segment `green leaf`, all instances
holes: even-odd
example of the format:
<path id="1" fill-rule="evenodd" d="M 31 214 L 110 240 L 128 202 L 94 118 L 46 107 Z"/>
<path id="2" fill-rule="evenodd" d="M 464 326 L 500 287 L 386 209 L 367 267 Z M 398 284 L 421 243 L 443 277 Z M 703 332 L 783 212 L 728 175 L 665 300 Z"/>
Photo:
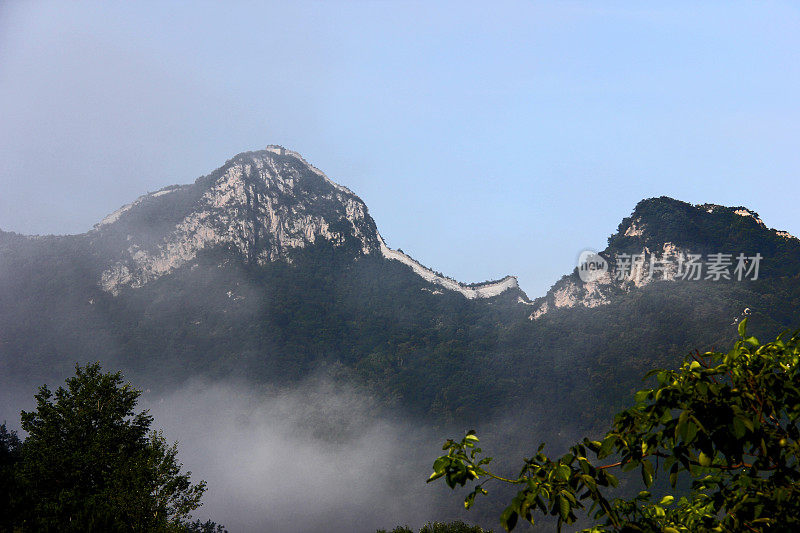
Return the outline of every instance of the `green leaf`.
<path id="1" fill-rule="evenodd" d="M 427 481 L 429 483 L 445 475 L 444 472 L 433 472 Z"/>
<path id="2" fill-rule="evenodd" d="M 746 429 L 745 425 L 742 420 L 738 417 L 734 417 L 732 423 L 732 431 L 735 437 L 739 439 L 743 438 L 746 433 Z"/>
<path id="3" fill-rule="evenodd" d="M 684 430 L 683 439 L 686 444 L 691 444 L 694 440 L 698 431 L 697 425 L 691 421 L 687 421 L 684 426 Z"/>
<path id="4" fill-rule="evenodd" d="M 673 488 L 676 486 L 677 482 L 677 472 L 671 472 L 669 475 L 669 480 L 670 484 Z"/>
<path id="5" fill-rule="evenodd" d="M 646 487 L 650 487 L 652 485 L 654 477 L 654 468 L 652 463 L 645 459 L 642 463 L 642 477 Z"/>
<path id="6" fill-rule="evenodd" d="M 753 432 L 755 427 L 752 419 L 748 417 L 740 415 L 735 418 L 738 420 L 740 420 L 743 425 L 751 432 Z"/>
<path id="7" fill-rule="evenodd" d="M 740 322 L 738 326 L 738 333 L 741 338 L 745 337 L 748 318 L 746 318 Z"/>
<path id="8" fill-rule="evenodd" d="M 608 456 L 614 448 L 615 440 L 613 437 L 606 437 L 603 441 L 597 454 L 599 458 L 602 458 Z"/>
<path id="9" fill-rule="evenodd" d="M 566 465 L 559 465 L 556 471 L 557 477 L 562 481 L 568 481 L 571 475 L 572 471 L 570 467 Z"/>
<path id="10" fill-rule="evenodd" d="M 509 532 L 513 530 L 516 524 L 518 519 L 518 515 L 512 504 L 504 510 L 501 516 L 501 524 L 505 530 Z"/>
<path id="11" fill-rule="evenodd" d="M 670 470 L 669 479 L 670 484 L 673 488 L 676 486 L 678 474 L 678 469 L 679 471 L 680 466 L 677 462 L 671 466 Z"/>
<path id="12" fill-rule="evenodd" d="M 558 501 L 559 511 L 560 516 L 563 521 L 567 522 L 568 520 L 571 507 L 570 508 L 570 503 L 562 494 L 557 496 Z"/>

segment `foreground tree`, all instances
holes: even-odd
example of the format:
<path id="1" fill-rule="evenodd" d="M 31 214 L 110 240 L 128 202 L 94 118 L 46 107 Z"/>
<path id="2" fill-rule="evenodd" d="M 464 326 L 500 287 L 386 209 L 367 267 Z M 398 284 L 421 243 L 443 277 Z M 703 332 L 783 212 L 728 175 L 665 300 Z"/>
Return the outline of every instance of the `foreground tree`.
<path id="1" fill-rule="evenodd" d="M 13 430 L 9 431 L 4 422 L 0 427 L 0 511 L 0 532 L 12 531 L 16 518 L 13 505 L 17 491 L 14 474 L 21 458 L 21 442 Z"/>
<path id="2" fill-rule="evenodd" d="M 98 363 L 76 367 L 76 375 L 53 393 L 44 385 L 35 396 L 37 404 L 35 411 L 22 412 L 22 428 L 29 434 L 22 446 L 22 456 L 16 470 L 22 498 L 18 505 L 23 530 L 48 531 L 183 531 L 191 511 L 200 506 L 200 499 L 205 490 L 205 482 L 190 484 L 190 472 L 183 474 L 176 458 L 178 445 L 169 446 L 160 433 L 149 431 L 153 419 L 145 412 L 135 412 L 139 391 L 124 383 L 120 373 L 103 373 Z"/>
<path id="3" fill-rule="evenodd" d="M 427 522 L 419 531 L 419 533 L 492 533 L 492 531 L 485 530 L 478 526 L 464 523 L 463 521 L 459 520 L 447 523 L 439 522 Z M 375 533 L 415 533 L 412 529 L 407 526 L 399 526 L 388 532 L 385 530 L 379 530 Z"/>
<path id="4" fill-rule="evenodd" d="M 501 477 L 488 468 L 491 458 L 483 456 L 474 431 L 458 441 L 448 440 L 442 448 L 448 452 L 435 461 L 429 482 L 441 478 L 452 488 L 476 481 L 464 504 L 469 509 L 477 495 L 486 493 L 485 483 L 492 480 L 518 485 L 520 489 L 501 516 L 502 527 L 511 532 L 520 518 L 534 524 L 535 513 L 554 515 L 559 528 L 577 521 L 576 511 L 585 510 L 595 525 L 586 531 L 662 531 L 666 533 L 709 531 L 800 531 L 800 429 L 800 332 L 781 334 L 776 341 L 762 345 L 756 338 L 746 335 L 746 319 L 739 325 L 740 338 L 728 353 L 711 352 L 689 356 L 676 371 L 656 370 L 647 375 L 656 377 L 657 387 L 637 392 L 634 407 L 618 414 L 609 432 L 599 441 L 585 439 L 560 457 L 552 459 L 543 453 L 544 443 L 524 465 L 517 477 Z M 650 488 L 661 471 L 674 490 L 682 478 L 688 479 L 691 487 L 685 494 L 665 495 L 656 502 L 646 489 L 633 498 L 611 498 L 608 493 L 619 484 L 612 471 L 639 471 L 645 489 Z"/>

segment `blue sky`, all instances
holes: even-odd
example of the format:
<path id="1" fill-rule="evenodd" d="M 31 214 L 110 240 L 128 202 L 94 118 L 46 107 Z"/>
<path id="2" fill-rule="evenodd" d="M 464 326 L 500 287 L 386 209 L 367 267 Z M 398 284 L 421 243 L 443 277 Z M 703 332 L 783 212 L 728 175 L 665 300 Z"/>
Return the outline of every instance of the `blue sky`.
<path id="1" fill-rule="evenodd" d="M 86 231 L 103 216 L 142 193 L 207 174 L 235 153 L 275 143 L 290 147 L 364 199 L 388 244 L 455 278 L 471 283 L 515 273 L 531 298 L 539 295 L 572 267 L 582 248 L 603 248 L 607 238 L 641 198 L 666 195 L 692 202 L 747 206 L 759 212 L 766 225 L 800 234 L 800 5 L 787 2 L 517 2 L 501 3 L 356 2 L 210 3 L 180 2 L 16 2 L 0 2 L 0 228 L 25 233 L 74 233 Z"/>

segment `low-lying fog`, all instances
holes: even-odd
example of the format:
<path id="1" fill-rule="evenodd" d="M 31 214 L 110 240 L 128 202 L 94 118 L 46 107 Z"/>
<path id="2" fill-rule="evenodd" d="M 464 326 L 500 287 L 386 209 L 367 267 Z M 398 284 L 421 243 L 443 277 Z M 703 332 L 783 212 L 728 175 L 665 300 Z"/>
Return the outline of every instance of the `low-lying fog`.
<path id="1" fill-rule="evenodd" d="M 462 501 L 468 490 L 451 491 L 443 482 L 425 484 L 434 459 L 441 454 L 441 442 L 470 428 L 433 428 L 430 420 L 411 420 L 401 414 L 380 409 L 366 391 L 322 377 L 313 377 L 290 387 L 266 387 L 238 381 L 191 381 L 170 393 L 143 392 L 136 410 L 149 409 L 154 418 L 152 429 L 162 429 L 167 442 L 179 441 L 178 459 L 192 474 L 192 481 L 206 480 L 207 487 L 202 506 L 193 513 L 193 518 L 210 519 L 227 527 L 230 532 L 370 532 L 406 524 L 417 529 L 429 521 L 463 520 L 496 528 L 499 512 L 512 494 L 496 484 L 489 488 L 491 494 L 469 511 L 464 511 Z M 531 414 L 522 418 L 487 421 L 478 428 L 485 449 L 498 460 L 492 466 L 500 472 L 515 473 L 520 465 L 519 442 L 536 442 L 544 433 L 539 426 L 540 417 Z M 0 377 L 0 423 L 6 421 L 9 428 L 20 432 L 18 411 L 35 409 L 35 389 Z M 563 435 L 549 435 L 547 441 L 559 449 Z M 52 391 L 63 383 L 63 379 L 48 380 Z"/>
<path id="2" fill-rule="evenodd" d="M 194 382 L 161 399 L 145 392 L 139 407 L 150 409 L 155 418 L 153 427 L 162 428 L 168 441 L 179 440 L 179 459 L 193 474 L 193 482 L 203 478 L 208 484 L 203 506 L 193 516 L 223 524 L 232 532 L 263 531 L 309 532 L 316 531 L 370 531 L 405 524 L 417 527 L 429 520 L 444 520 L 463 515 L 462 494 L 453 494 L 443 483 L 425 484 L 433 460 L 441 451 L 442 435 L 423 430 L 411 422 L 377 415 L 369 396 L 358 390 L 322 379 L 311 379 L 290 390 L 257 390 L 251 385 Z"/>

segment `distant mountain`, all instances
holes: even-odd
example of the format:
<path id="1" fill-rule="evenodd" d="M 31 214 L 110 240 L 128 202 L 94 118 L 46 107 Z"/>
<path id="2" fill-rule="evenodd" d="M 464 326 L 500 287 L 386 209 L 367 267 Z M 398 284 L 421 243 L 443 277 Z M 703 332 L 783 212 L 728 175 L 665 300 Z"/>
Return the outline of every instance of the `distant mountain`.
<path id="1" fill-rule="evenodd" d="M 590 308 L 607 304 L 623 295 L 657 281 L 741 281 L 754 278 L 773 279 L 795 275 L 800 271 L 800 240 L 787 232 L 768 228 L 756 213 L 744 207 L 728 207 L 712 204 L 693 205 L 666 197 L 641 200 L 632 214 L 621 222 L 616 233 L 609 238 L 607 248 L 597 254 L 606 261 L 607 271 L 587 280 L 582 279 L 577 268 L 557 282 L 544 297 L 537 299 L 530 318 L 536 319 L 553 309 L 581 306 Z M 708 268 L 712 261 L 718 265 L 713 271 Z"/>
<path id="2" fill-rule="evenodd" d="M 265 150 L 238 154 L 212 173 L 188 185 L 174 185 L 142 196 L 104 218 L 87 234 L 60 236 L 26 236 L 0 231 L 0 372 L 32 384 L 61 375 L 76 361 L 100 360 L 120 367 L 147 381 L 168 385 L 196 374 L 224 375 L 234 373 L 265 381 L 296 378 L 317 369 L 341 364 L 350 372 L 358 372 L 368 359 L 385 350 L 403 366 L 400 344 L 411 340 L 417 349 L 437 352 L 432 345 L 415 340 L 421 334 L 434 343 L 446 343 L 480 323 L 493 324 L 505 315 L 521 314 L 510 302 L 529 301 L 512 276 L 486 283 L 466 284 L 444 276 L 385 244 L 364 202 L 348 189 L 335 183 L 296 153 L 276 145 Z M 469 335 L 462 335 L 458 342 L 469 345 Z"/>
<path id="3" fill-rule="evenodd" d="M 495 296 L 505 290 L 518 288 L 515 278 L 509 276 L 497 282 L 467 285 L 434 273 L 400 251 L 389 249 L 379 234 L 365 204 L 350 190 L 335 183 L 295 152 L 273 144 L 263 151 L 239 154 L 209 175 L 190 185 L 168 187 L 141 197 L 106 217 L 87 236 L 92 247 L 103 250 L 114 261 L 102 272 L 101 287 L 116 295 L 124 287 L 139 287 L 192 263 L 204 250 L 225 248 L 239 256 L 243 262 L 260 265 L 281 260 L 291 262 L 297 250 L 325 241 L 352 256 L 375 254 L 406 264 L 418 275 L 443 289 L 462 293 L 469 298 L 483 298 Z"/>
<path id="4" fill-rule="evenodd" d="M 755 214 L 743 207 L 695 206 L 665 197 L 641 201 L 599 254 L 608 267 L 605 275 L 584 282 L 577 269 L 560 280 L 546 295 L 531 302 L 512 277 L 479 284 L 465 284 L 444 276 L 385 244 L 365 204 L 353 192 L 329 179 L 295 152 L 272 145 L 265 150 L 239 154 L 193 184 L 171 186 L 143 196 L 111 214 L 84 235 L 26 236 L 0 231 L 0 409 L 10 404 L 2 385 L 27 389 L 68 376 L 74 363 L 98 360 L 147 388 L 166 391 L 197 375 L 213 379 L 234 376 L 261 384 L 290 383 L 315 372 L 365 385 L 389 408 L 420 417 L 431 424 L 475 425 L 500 416 L 526 421 L 516 426 L 521 433 L 557 431 L 568 420 L 573 432 L 597 426 L 640 384 L 640 376 L 654 365 L 671 365 L 689 350 L 728 342 L 735 334 L 735 322 L 749 314 L 756 332 L 800 325 L 800 241 L 783 232 L 768 229 Z M 681 256 L 729 253 L 731 279 L 682 279 L 677 264 Z M 652 276 L 633 268 L 618 280 L 614 275 L 624 257 L 637 256 L 645 266 L 654 258 L 663 267 Z M 760 256 L 758 279 L 737 279 L 733 274 L 737 255 Z"/>

